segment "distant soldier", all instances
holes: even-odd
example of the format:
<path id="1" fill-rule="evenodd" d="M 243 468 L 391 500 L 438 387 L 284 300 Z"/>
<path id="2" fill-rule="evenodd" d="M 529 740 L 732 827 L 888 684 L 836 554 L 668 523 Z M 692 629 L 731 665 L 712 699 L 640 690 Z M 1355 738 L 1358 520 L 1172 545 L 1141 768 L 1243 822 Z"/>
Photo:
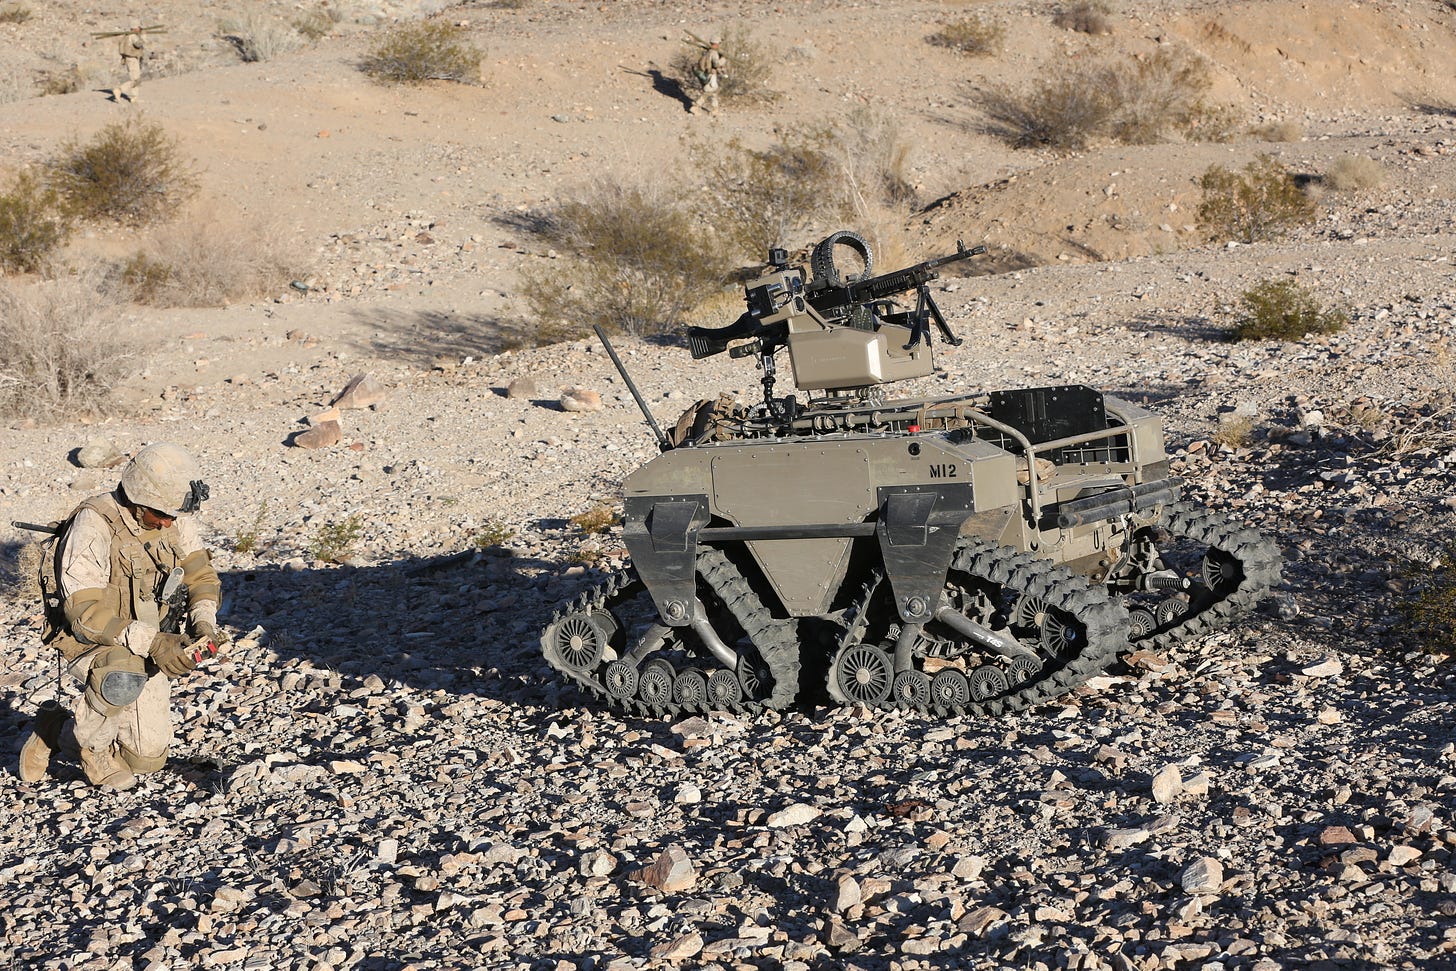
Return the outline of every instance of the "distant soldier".
<path id="1" fill-rule="evenodd" d="M 140 25 L 136 25 L 119 37 L 119 50 L 128 78 L 119 88 L 114 88 L 111 93 L 112 100 L 119 102 L 124 95 L 128 101 L 136 101 L 136 91 L 140 83 L 142 71 L 141 65 L 145 52 L 143 29 Z"/>
<path id="2" fill-rule="evenodd" d="M 710 113 L 716 113 L 718 106 L 718 92 L 720 88 L 720 73 L 726 73 L 727 65 L 727 57 L 720 51 L 721 38 L 714 36 L 709 41 L 698 60 L 695 69 L 695 75 L 701 86 L 699 91 L 693 98 L 689 113 L 697 114 L 701 105 Z"/>
<path id="3" fill-rule="evenodd" d="M 136 776 L 162 768 L 174 735 L 169 707 L 170 681 L 185 676 L 215 652 L 222 636 L 215 623 L 221 587 L 193 515 L 209 492 L 191 455 L 175 444 L 157 443 L 140 450 L 123 471 L 115 491 L 86 500 L 59 526 L 53 584 L 61 612 L 56 633 L 48 639 L 87 685 L 73 716 L 60 706 L 43 709 L 21 751 L 18 770 L 22 781 L 35 782 L 46 776 L 52 755 L 60 749 L 78 756 L 85 777 L 95 786 L 112 790 L 130 788 Z"/>

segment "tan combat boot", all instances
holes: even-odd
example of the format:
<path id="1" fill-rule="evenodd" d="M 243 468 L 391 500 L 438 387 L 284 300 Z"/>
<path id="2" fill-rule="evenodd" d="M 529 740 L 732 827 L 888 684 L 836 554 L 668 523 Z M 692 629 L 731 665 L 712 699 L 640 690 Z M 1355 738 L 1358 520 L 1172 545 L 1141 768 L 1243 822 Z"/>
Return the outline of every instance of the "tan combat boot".
<path id="1" fill-rule="evenodd" d="M 53 703 L 46 703 L 36 714 L 31 732 L 21 748 L 19 759 L 19 777 L 26 783 L 37 782 L 46 776 L 51 758 L 61 746 L 60 738 L 62 730 L 70 716 L 69 711 Z"/>
<path id="2" fill-rule="evenodd" d="M 113 750 L 109 748 L 105 750 L 82 748 L 80 752 L 80 759 L 83 770 L 88 780 L 96 787 L 118 790 L 125 790 L 131 788 L 136 780 L 132 771 L 121 761 L 117 758 Z"/>

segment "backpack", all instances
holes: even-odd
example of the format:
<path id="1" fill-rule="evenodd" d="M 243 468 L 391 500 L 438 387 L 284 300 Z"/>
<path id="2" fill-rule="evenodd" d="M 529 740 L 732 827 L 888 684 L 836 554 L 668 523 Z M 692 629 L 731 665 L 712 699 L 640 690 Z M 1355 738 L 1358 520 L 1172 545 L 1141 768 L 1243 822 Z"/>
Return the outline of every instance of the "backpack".
<path id="1" fill-rule="evenodd" d="M 75 515 L 74 511 L 65 520 L 51 522 L 44 527 L 26 524 L 21 527 L 49 534 L 39 542 L 39 554 L 36 570 L 36 578 L 42 601 L 42 615 L 41 643 L 49 645 L 62 636 L 70 637 L 63 607 L 63 597 L 59 584 L 60 564 L 66 531 Z M 66 647 L 63 643 L 55 646 L 65 654 Z"/>

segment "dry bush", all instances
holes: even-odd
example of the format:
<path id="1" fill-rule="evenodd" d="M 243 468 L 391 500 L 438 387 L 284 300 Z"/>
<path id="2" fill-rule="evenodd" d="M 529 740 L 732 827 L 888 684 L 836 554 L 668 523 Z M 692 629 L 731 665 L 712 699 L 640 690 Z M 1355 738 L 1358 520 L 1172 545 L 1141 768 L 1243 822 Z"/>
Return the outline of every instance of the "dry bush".
<path id="1" fill-rule="evenodd" d="M 21 4 L 9 4 L 0 8 L 0 23 L 18 24 L 23 23 L 31 19 L 33 11 Z"/>
<path id="2" fill-rule="evenodd" d="M 1323 183 L 1338 192 L 1351 192 L 1376 188 L 1384 183 L 1386 175 L 1384 167 L 1377 161 L 1366 156 L 1345 155 L 1336 159 L 1330 166 L 1323 178 Z"/>
<path id="3" fill-rule="evenodd" d="M 1291 279 L 1269 279 L 1247 290 L 1240 298 L 1241 308 L 1237 315 L 1232 336 L 1234 340 L 1296 340 L 1312 333 L 1336 333 L 1348 323 L 1348 315 L 1342 310 L 1324 308 L 1313 293 Z"/>
<path id="4" fill-rule="evenodd" d="M 219 32 L 223 39 L 232 44 L 243 61 L 252 63 L 269 61 L 275 57 L 288 54 L 303 47 L 306 39 L 296 27 L 258 12 L 250 12 L 238 20 L 224 20 L 219 27 Z"/>
<path id="5" fill-rule="evenodd" d="M 977 105 L 988 120 L 987 130 L 1016 147 L 1046 147 L 1064 150 L 1081 150 L 1093 137 L 1103 134 L 1109 129 L 1118 107 L 1107 84 L 1114 78 L 1106 78 L 1100 83 L 1092 83 L 1083 71 L 1072 72 L 1063 69 L 1045 78 L 1029 91 L 1016 92 L 998 86 L 977 93 Z"/>
<path id="6" fill-rule="evenodd" d="M 310 540 L 308 552 L 316 560 L 324 562 L 340 563 L 352 556 L 364 531 L 364 523 L 359 515 L 354 514 L 339 522 L 324 522 L 317 525 Z"/>
<path id="7" fill-rule="evenodd" d="M 276 226 L 222 219 L 211 213 L 203 213 L 157 234 L 149 247 L 135 254 L 119 268 L 117 275 L 137 302 L 163 307 L 221 306 L 238 301 L 273 295 L 293 280 L 310 274 L 309 261 L 290 235 Z"/>
<path id="8" fill-rule="evenodd" d="M 610 505 L 600 504 L 570 518 L 570 522 L 578 529 L 589 536 L 604 533 L 621 522 L 620 514 Z"/>
<path id="9" fill-rule="evenodd" d="M 133 371 L 136 354 L 116 335 L 117 308 L 123 301 L 103 290 L 90 274 L 43 282 L 23 291 L 0 282 L 0 416 L 40 418 L 99 411 L 110 391 Z"/>
<path id="10" fill-rule="evenodd" d="M 88 82 L 87 76 L 83 74 L 79 67 L 73 64 L 67 68 L 58 70 L 49 70 L 41 73 L 39 81 L 39 88 L 42 95 L 47 96 L 57 96 L 73 93 L 82 89 Z"/>
<path id="11" fill-rule="evenodd" d="M 43 272 L 47 270 L 56 252 L 69 238 L 71 226 L 58 193 L 30 172 L 22 171 L 0 198 L 0 270 L 7 272 Z"/>
<path id="12" fill-rule="evenodd" d="M 473 546 L 482 550 L 496 549 L 501 547 L 516 535 L 515 530 L 503 521 L 491 518 L 486 520 L 472 537 Z"/>
<path id="13" fill-rule="evenodd" d="M 734 250 L 735 259 L 760 261 L 771 247 L 784 246 L 827 221 L 839 222 L 850 213 L 843 169 L 835 157 L 833 131 L 826 127 L 814 128 L 792 128 L 781 132 L 779 141 L 763 149 L 750 149 L 735 137 L 726 143 L 689 142 L 688 151 L 696 174 L 702 181 L 702 206 L 706 220 Z"/>
<path id="14" fill-rule="evenodd" d="M 1287 169 L 1270 155 L 1261 155 L 1239 172 L 1233 172 L 1218 166 L 1210 167 L 1199 180 L 1202 196 L 1198 212 L 1199 223 L 1213 240 L 1235 240 L 1248 243 L 1277 237 L 1290 228 L 1314 219 L 1315 206 Z"/>
<path id="15" fill-rule="evenodd" d="M 833 124 L 781 129 L 778 141 L 763 149 L 751 149 L 735 138 L 726 143 L 689 142 L 694 176 L 701 182 L 703 216 L 733 250 L 735 260 L 761 260 L 771 246 L 791 247 L 818 233 L 840 228 L 845 220 L 870 221 L 885 207 L 904 207 L 913 202 L 914 191 L 907 178 L 909 147 L 891 116 L 864 108 Z"/>
<path id="16" fill-rule="evenodd" d="M 293 29 L 308 42 L 315 43 L 329 35 L 337 24 L 341 22 L 344 16 L 342 10 L 322 5 L 314 9 L 301 13 L 291 21 Z"/>
<path id="17" fill-rule="evenodd" d="M 761 44 L 753 39 L 744 28 L 734 26 L 724 31 L 721 38 L 720 50 L 726 60 L 726 69 L 720 73 L 719 98 L 724 101 L 771 102 L 776 95 L 767 85 L 776 58 Z M 668 72 L 686 92 L 700 91 L 703 83 L 696 77 L 696 67 L 703 50 L 692 38 L 686 38 L 683 46 L 669 63 Z"/>
<path id="18" fill-rule="evenodd" d="M 1297 121 L 1287 120 L 1272 121 L 1250 128 L 1248 134 L 1254 140 L 1272 142 L 1295 142 L 1301 140 L 1303 136 L 1302 126 Z"/>
<path id="19" fill-rule="evenodd" d="M 1414 595 L 1402 604 L 1402 610 L 1411 625 L 1414 635 L 1419 638 L 1424 648 L 1433 653 L 1456 655 L 1456 544 L 1447 546 L 1440 565 L 1434 568 L 1423 565 L 1411 571 L 1416 583 Z"/>
<path id="20" fill-rule="evenodd" d="M 197 191 L 197 178 L 180 156 L 176 141 L 167 135 L 160 125 L 147 122 L 137 115 L 105 127 L 89 143 L 68 142 L 50 163 L 52 181 L 72 214 L 84 218 L 107 218 L 136 223 L 148 222 L 186 201 Z"/>
<path id="21" fill-rule="evenodd" d="M 566 200 L 547 215 L 539 231 L 543 239 L 572 258 L 539 264 L 522 271 L 522 292 L 533 313 L 542 322 L 541 337 L 546 340 L 570 338 L 586 333 L 593 324 L 637 335 L 665 332 L 679 323 L 686 311 L 722 284 L 731 268 L 721 250 L 705 235 L 678 195 L 656 188 L 631 187 L 605 180 Z"/>
<path id="22" fill-rule="evenodd" d="M 18 70 L 8 67 L 0 67 L 0 105 L 9 104 L 28 99 L 33 93 L 31 85 Z"/>
<path id="23" fill-rule="evenodd" d="M 914 207 L 917 202 L 914 185 L 910 182 L 910 163 L 912 147 L 895 117 L 887 112 L 871 108 L 857 108 L 833 127 L 833 151 L 842 161 L 858 215 L 865 216 L 877 206 Z"/>
<path id="24" fill-rule="evenodd" d="M 424 21 L 396 26 L 380 37 L 360 64 L 361 70 L 377 81 L 388 83 L 419 83 L 431 80 L 444 80 L 465 83 L 479 83 L 480 65 L 485 53 L 473 44 L 465 30 L 443 21 Z"/>
<path id="25" fill-rule="evenodd" d="M 1234 414 L 1221 418 L 1211 438 L 1216 444 L 1231 449 L 1239 449 L 1248 446 L 1252 440 L 1254 421 L 1250 416 Z"/>
<path id="26" fill-rule="evenodd" d="M 1202 101 L 1212 81 L 1205 61 L 1183 48 L 1163 48 L 1148 57 L 1059 67 L 1029 90 L 1017 93 L 1005 88 L 991 88 L 977 95 L 978 106 L 988 119 L 987 130 L 1018 147 L 1048 147 L 1064 150 L 1081 150 L 1097 137 L 1130 144 L 1149 144 L 1176 135 L 1221 141 L 1228 136 L 1231 120 L 1226 113 L 1211 109 Z"/>
<path id="27" fill-rule="evenodd" d="M 929 43 L 949 49 L 957 53 L 974 56 L 988 56 L 998 54 L 1003 48 L 1006 28 L 998 22 L 983 16 L 975 16 L 949 23 L 927 38 Z"/>
<path id="28" fill-rule="evenodd" d="M 1109 80 L 1114 79 L 1113 96 L 1119 105 L 1113 116 L 1110 133 L 1114 140 L 1129 144 L 1150 144 L 1165 140 L 1172 134 L 1190 135 L 1203 124 L 1216 119 L 1202 101 L 1212 82 L 1207 62 L 1183 48 L 1164 46 L 1145 59 L 1137 59 L 1112 73 Z M 1199 132 L 1209 140 L 1222 140 L 1224 132 Z"/>
<path id="29" fill-rule="evenodd" d="M 1061 28 L 1091 35 L 1104 35 L 1112 33 L 1111 10 L 1107 4 L 1096 0 L 1079 0 L 1061 8 L 1053 18 L 1053 24 Z"/>

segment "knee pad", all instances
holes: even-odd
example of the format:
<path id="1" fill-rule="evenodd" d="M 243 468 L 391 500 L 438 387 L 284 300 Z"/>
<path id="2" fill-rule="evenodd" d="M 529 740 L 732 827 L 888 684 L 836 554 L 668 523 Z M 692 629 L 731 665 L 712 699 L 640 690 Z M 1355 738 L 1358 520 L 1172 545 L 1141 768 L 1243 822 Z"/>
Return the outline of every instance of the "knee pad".
<path id="1" fill-rule="evenodd" d="M 134 774 L 145 774 L 155 772 L 161 769 L 164 765 L 168 756 L 168 749 L 164 749 L 160 755 L 154 756 L 144 756 L 129 749 L 123 745 L 119 747 L 120 756 Z"/>
<path id="2" fill-rule="evenodd" d="M 89 706 L 102 715 L 110 717 L 135 702 L 142 692 L 148 679 L 144 660 L 121 645 L 102 649 L 92 664 L 88 674 L 85 698 Z"/>

